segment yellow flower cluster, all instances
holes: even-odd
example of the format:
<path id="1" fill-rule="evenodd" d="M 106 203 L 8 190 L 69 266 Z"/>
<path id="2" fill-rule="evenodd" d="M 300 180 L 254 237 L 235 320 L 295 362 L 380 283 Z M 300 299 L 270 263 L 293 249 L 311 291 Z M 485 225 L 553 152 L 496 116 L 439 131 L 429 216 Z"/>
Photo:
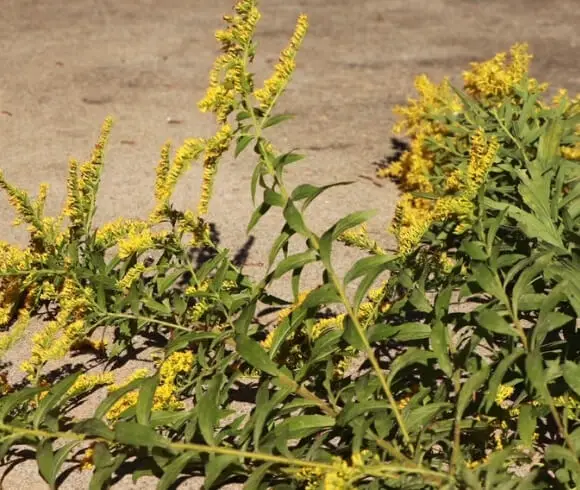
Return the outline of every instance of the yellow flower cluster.
<path id="1" fill-rule="evenodd" d="M 233 137 L 233 130 L 229 124 L 224 123 L 215 135 L 209 139 L 206 146 L 203 167 L 203 175 L 202 180 L 201 193 L 198 204 L 198 215 L 203 215 L 208 212 L 209 202 L 212 194 L 215 177 L 217 170 L 217 165 L 220 158 L 228 149 Z"/>
<path id="2" fill-rule="evenodd" d="M 452 216 L 458 218 L 460 222 L 454 233 L 462 233 L 468 228 L 470 219 L 474 210 L 473 201 L 477 194 L 478 190 L 483 183 L 491 166 L 493 165 L 499 145 L 495 136 L 487 141 L 483 129 L 479 128 L 472 136 L 469 163 L 466 171 L 458 186 L 460 192 L 456 195 L 448 195 L 432 201 L 415 197 L 408 193 L 403 195 L 398 204 L 392 228 L 396 235 L 399 243 L 399 252 L 403 255 L 407 255 L 417 247 L 424 235 L 433 223 L 443 221 Z"/>
<path id="3" fill-rule="evenodd" d="M 153 223 L 158 223 L 166 214 L 168 209 L 169 201 L 179 180 L 185 172 L 189 169 L 191 162 L 195 160 L 203 153 L 206 144 L 205 140 L 198 138 L 191 138 L 186 140 L 183 144 L 177 151 L 172 163 L 170 163 L 170 143 L 166 143 L 162 149 L 161 153 L 161 157 L 156 169 L 155 191 L 156 206 L 151 215 L 149 220 Z"/>
<path id="4" fill-rule="evenodd" d="M 77 161 L 71 160 L 69 164 L 69 175 L 67 181 L 67 199 L 62 215 L 68 217 L 72 228 L 78 228 L 86 225 L 88 220 L 92 218 L 96 204 L 96 196 L 98 189 L 104 161 L 104 149 L 108 141 L 113 122 L 111 118 L 107 118 L 103 123 L 98 140 L 94 148 L 90 159 L 86 162 L 79 166 Z"/>
<path id="5" fill-rule="evenodd" d="M 146 251 L 156 247 L 159 243 L 163 241 L 167 235 L 167 232 L 162 232 L 154 233 L 149 228 L 140 232 L 136 231 L 132 231 L 118 242 L 119 249 L 118 254 L 120 259 L 125 259 L 134 254 L 138 255 Z"/>
<path id="6" fill-rule="evenodd" d="M 515 44 L 510 50 L 510 62 L 507 63 L 507 53 L 499 53 L 490 60 L 479 63 L 471 63 L 471 70 L 464 73 L 464 84 L 466 92 L 480 100 L 491 99 L 498 99 L 512 94 L 514 89 L 526 76 L 532 56 L 528 52 L 528 44 Z M 547 86 L 539 85 L 536 80 L 530 78 L 528 87 L 532 90 L 543 91 Z"/>
<path id="7" fill-rule="evenodd" d="M 356 228 L 349 230 L 343 233 L 338 237 L 338 241 L 342 242 L 349 246 L 356 247 L 360 249 L 376 255 L 384 255 L 385 253 L 378 243 L 369 237 L 366 225 L 366 223 Z"/>
<path id="8" fill-rule="evenodd" d="M 143 274 L 149 269 L 142 263 L 138 263 L 129 269 L 126 273 L 121 280 L 118 281 L 118 286 L 122 291 L 128 292 L 135 281 L 139 280 Z"/>
<path id="9" fill-rule="evenodd" d="M 26 309 L 20 309 L 16 322 L 13 324 L 8 332 L 0 333 L 0 358 L 15 344 L 23 337 L 30 321 L 30 312 Z"/>
<path id="10" fill-rule="evenodd" d="M 67 392 L 67 395 L 72 397 L 89 392 L 96 388 L 102 386 L 114 384 L 114 378 L 113 373 L 101 373 L 99 374 L 82 374 L 77 378 L 75 382 Z"/>
<path id="11" fill-rule="evenodd" d="M 263 87 L 254 91 L 254 95 L 259 102 L 262 109 L 266 111 L 270 109 L 279 96 L 283 93 L 295 69 L 295 58 L 307 32 L 308 26 L 308 20 L 306 15 L 300 15 L 298 19 L 294 32 L 287 47 L 281 52 L 278 63 L 275 65 L 274 72 L 270 78 L 265 81 Z"/>
<path id="12" fill-rule="evenodd" d="M 223 54 L 217 58 L 210 73 L 210 84 L 205 96 L 197 105 L 202 112 L 213 112 L 216 116 L 218 123 L 225 123 L 228 116 L 234 109 L 236 105 L 236 97 L 242 93 L 246 84 L 251 91 L 251 76 L 245 72 L 246 59 L 251 57 L 253 35 L 260 16 L 255 0 L 241 0 L 234 7 L 237 16 L 225 16 L 224 20 L 228 23 L 227 29 L 216 31 L 216 38 L 221 43 Z"/>
<path id="13" fill-rule="evenodd" d="M 91 446 L 90 448 L 86 449 L 79 463 L 79 471 L 92 471 L 94 468 L 94 450 Z"/>
<path id="14" fill-rule="evenodd" d="M 500 385 L 497 391 L 495 399 L 495 403 L 500 406 L 502 406 L 503 402 L 510 397 L 511 397 L 514 392 L 514 390 L 513 386 L 505 385 Z"/>
<path id="15" fill-rule="evenodd" d="M 453 114 L 459 112 L 463 107 L 459 98 L 453 91 L 447 79 L 444 79 L 442 83 L 438 85 L 430 81 L 426 75 L 420 75 L 415 80 L 415 88 L 419 96 L 418 99 L 409 98 L 406 106 L 397 106 L 393 112 L 402 118 L 394 127 L 393 131 L 396 133 L 406 133 L 412 135 L 429 135 L 436 134 L 442 129 L 440 125 L 435 123 L 430 120 L 435 116 L 439 116 L 447 114 Z"/>
<path id="16" fill-rule="evenodd" d="M 163 410 L 179 410 L 183 408 L 183 402 L 179 401 L 177 395 L 177 391 L 178 387 L 176 381 L 179 374 L 190 372 L 193 366 L 194 358 L 192 351 L 186 352 L 176 352 L 169 356 L 161 365 L 159 370 L 160 374 L 160 382 L 155 391 L 152 410 L 156 411 Z M 106 416 L 108 420 L 112 421 L 116 420 L 129 408 L 135 405 L 138 400 L 138 389 L 125 394 L 111 408 Z M 128 384 L 133 380 L 146 377 L 149 373 L 145 368 L 134 372 L 132 376 L 122 385 L 115 385 L 109 388 L 110 391 L 114 391 Z"/>
<path id="17" fill-rule="evenodd" d="M 413 139 L 411 143 L 410 150 L 404 152 L 398 160 L 388 167 L 381 169 L 377 172 L 377 177 L 390 177 L 396 179 L 402 188 L 409 191 L 414 190 L 424 192 L 433 192 L 433 186 L 430 180 L 430 176 L 434 166 L 431 155 L 424 149 L 424 141 L 425 135 L 422 133 Z"/>
<path id="18" fill-rule="evenodd" d="M 356 481 L 365 476 L 364 468 L 371 462 L 378 463 L 379 461 L 378 457 L 367 450 L 354 453 L 351 457 L 351 464 L 339 457 L 332 458 L 332 469 L 328 469 L 319 467 L 305 467 L 295 472 L 294 478 L 305 485 L 305 490 L 313 490 L 317 489 L 332 490 L 346 490 L 356 488 Z"/>
<path id="19" fill-rule="evenodd" d="M 90 288 L 81 289 L 72 280 L 67 278 L 62 287 L 59 297 L 61 308 L 55 320 L 48 323 L 46 327 L 32 338 L 32 350 L 30 359 L 21 363 L 21 369 L 28 374 L 30 379 L 34 379 L 46 362 L 59 359 L 65 356 L 76 342 L 84 336 L 86 331 L 86 326 L 83 318 L 92 300 L 94 293 Z"/>
<path id="20" fill-rule="evenodd" d="M 137 235 L 148 230 L 150 225 L 147 222 L 139 220 L 132 220 L 123 218 L 119 218 L 102 226 L 97 230 L 95 240 L 96 245 L 103 248 L 107 248 L 115 244 L 120 240 L 130 235 Z"/>

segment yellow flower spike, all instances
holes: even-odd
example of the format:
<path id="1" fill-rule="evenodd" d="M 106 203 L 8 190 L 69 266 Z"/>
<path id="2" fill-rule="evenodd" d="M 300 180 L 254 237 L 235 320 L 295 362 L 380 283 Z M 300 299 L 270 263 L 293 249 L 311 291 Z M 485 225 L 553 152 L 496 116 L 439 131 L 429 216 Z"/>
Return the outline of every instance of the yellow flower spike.
<path id="1" fill-rule="evenodd" d="M 15 344 L 23 337 L 30 321 L 30 312 L 25 309 L 20 309 L 17 320 L 10 328 L 9 332 L 0 333 L 0 358 Z"/>
<path id="2" fill-rule="evenodd" d="M 208 212 L 209 202 L 212 194 L 215 176 L 217 169 L 217 165 L 220 158 L 228 149 L 233 137 L 233 128 L 227 123 L 222 125 L 216 134 L 208 140 L 205 151 L 203 176 L 202 180 L 201 193 L 198 205 L 198 215 L 201 216 Z"/>
<path id="3" fill-rule="evenodd" d="M 137 235 L 150 229 L 150 226 L 147 222 L 138 220 L 131 220 L 123 218 L 118 219 L 102 226 L 97 230 L 95 242 L 97 246 L 107 248 L 117 243 L 122 239 L 126 238 L 130 235 Z"/>
<path id="4" fill-rule="evenodd" d="M 349 230 L 343 233 L 338 237 L 338 241 L 342 242 L 349 246 L 355 247 L 367 251 L 376 255 L 384 255 L 385 251 L 379 246 L 377 242 L 371 239 L 368 235 L 366 224 L 363 224 L 357 228 Z"/>
<path id="5" fill-rule="evenodd" d="M 86 449 L 80 461 L 79 468 L 80 471 L 92 471 L 94 468 L 94 450 L 91 446 L 90 448 Z"/>
<path id="6" fill-rule="evenodd" d="M 161 366 L 160 371 L 161 382 L 166 383 L 173 382 L 178 374 L 190 372 L 193 366 L 194 356 L 190 350 L 185 352 L 176 352 L 172 354 L 165 360 Z"/>
<path id="7" fill-rule="evenodd" d="M 144 230 L 140 232 L 130 232 L 127 237 L 120 240 L 119 243 L 119 250 L 118 254 L 120 259 L 125 259 L 129 257 L 133 254 L 137 254 L 138 255 L 150 249 L 154 248 L 155 244 L 152 232 L 149 230 Z"/>
<path id="8" fill-rule="evenodd" d="M 528 71 L 532 57 L 528 52 L 528 44 L 515 44 L 510 50 L 510 61 L 507 60 L 507 53 L 499 53 L 489 60 L 482 62 L 471 63 L 471 70 L 464 72 L 464 86 L 467 93 L 481 100 L 489 99 L 496 100 L 513 94 L 514 88 L 521 82 Z M 548 87 L 544 84 L 540 84 L 534 79 L 530 79 L 528 83 L 530 90 L 540 92 Z"/>
<path id="9" fill-rule="evenodd" d="M 148 269 L 143 263 L 139 263 L 129 269 L 121 280 L 119 280 L 117 284 L 120 289 L 126 292 L 128 292 L 133 284 L 140 279 L 143 274 Z"/>
<path id="10" fill-rule="evenodd" d="M 295 58 L 307 32 L 308 26 L 308 20 L 307 16 L 302 14 L 299 17 L 293 34 L 287 47 L 283 50 L 275 67 L 272 76 L 264 82 L 264 86 L 260 89 L 254 91 L 254 95 L 263 110 L 268 110 L 285 89 L 295 69 Z"/>
<path id="11" fill-rule="evenodd" d="M 514 393 L 514 389 L 513 386 L 505 385 L 500 385 L 498 388 L 495 399 L 496 404 L 501 406 L 504 401 L 508 398 Z"/>
<path id="12" fill-rule="evenodd" d="M 100 386 L 111 385 L 114 381 L 113 373 L 101 373 L 99 374 L 82 374 L 77 378 L 75 382 L 67 392 L 67 395 L 73 397 L 91 391 L 95 388 Z"/>
<path id="13" fill-rule="evenodd" d="M 205 141 L 201 138 L 191 138 L 184 141 L 183 145 L 178 149 L 171 165 L 168 164 L 169 156 L 169 147 L 167 143 L 163 148 L 160 161 L 157 168 L 157 177 L 155 187 L 156 206 L 150 217 L 150 221 L 157 222 L 163 214 L 163 212 L 169 201 L 179 180 L 189 168 L 192 161 L 198 158 L 205 148 Z"/>
<path id="14" fill-rule="evenodd" d="M 317 339 L 324 333 L 331 329 L 342 328 L 343 322 L 346 316 L 345 314 L 340 314 L 334 317 L 326 318 L 320 320 L 311 327 L 311 331 L 310 336 L 313 341 Z"/>

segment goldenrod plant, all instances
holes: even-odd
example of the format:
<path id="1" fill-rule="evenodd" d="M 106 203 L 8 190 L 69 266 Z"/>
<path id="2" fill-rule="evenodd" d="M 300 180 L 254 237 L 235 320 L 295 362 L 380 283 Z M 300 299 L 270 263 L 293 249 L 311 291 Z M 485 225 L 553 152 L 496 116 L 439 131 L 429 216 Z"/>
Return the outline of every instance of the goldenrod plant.
<path id="1" fill-rule="evenodd" d="M 308 226 L 308 205 L 333 186 L 300 185 L 292 189 L 285 184 L 285 167 L 299 163 L 303 155 L 277 150 L 269 136 L 271 128 L 291 116 L 277 112 L 277 103 L 290 82 L 308 26 L 307 16 L 299 16 L 294 33 L 268 80 L 258 84 L 250 68 L 256 53 L 254 34 L 261 16 L 255 0 L 240 0 L 216 36 L 221 48 L 199 109 L 215 115 L 216 131 L 213 137 L 188 139 L 174 151 L 170 141 L 161 148 L 151 212 L 142 220 L 122 218 L 95 228 L 96 198 L 112 121 L 107 118 L 91 157 L 84 163 L 70 162 L 65 210 L 56 218 L 44 216 L 45 185 L 35 200 L 0 176 L 0 184 L 31 237 L 27 248 L 0 243 L 0 351 L 2 355 L 28 335 L 30 318 L 41 318 L 43 327 L 33 337 L 21 384 L 11 385 L 7 374 L 0 375 L 0 459 L 10 461 L 23 444 L 33 450 L 41 477 L 54 489 L 70 467 L 91 472 L 90 489 L 108 488 L 125 472 L 158 477 L 158 489 L 167 489 L 183 478 L 203 476 L 205 489 L 241 482 L 248 489 L 577 488 L 580 478 L 580 347 L 577 321 L 580 310 L 580 169 L 580 101 L 561 91 L 553 102 L 544 101 L 546 86 L 528 77 L 529 55 L 524 44 L 470 68 L 462 90 L 419 77 L 416 84 L 420 97 L 397 111 L 402 118 L 396 129 L 411 137 L 410 149 L 380 174 L 397 180 L 403 192 L 393 224 L 399 247 L 393 254 L 369 237 L 365 225 L 372 212 L 353 212 L 318 234 Z M 252 149 L 257 158 L 250 189 L 256 207 L 247 224 L 250 231 L 265 214 L 278 211 L 285 221 L 269 252 L 264 277 L 252 280 L 212 238 L 206 219 L 219 163 L 231 148 L 236 155 Z M 172 204 L 172 192 L 193 163 L 203 167 L 199 200 L 182 211 Z M 369 252 L 340 277 L 334 268 L 332 248 L 337 241 Z M 130 360 L 145 346 L 150 363 L 121 378 L 116 368 Z M 105 369 L 72 366 L 70 355 L 78 349 L 91 354 Z M 307 290 L 300 284 L 303 270 L 322 266 L 319 286 Z M 289 280 L 293 297 L 283 299 L 270 294 L 273 281 Z M 212 248 L 211 258 L 200 264 L 191 259 L 190 247 Z M 257 314 L 265 308 L 278 308 L 276 321 L 264 326 Z M 92 397 L 93 414 L 79 418 L 71 410 Z M 289 254 L 290 239 L 303 241 L 304 250 Z M 238 410 L 241 392 L 249 409 Z"/>

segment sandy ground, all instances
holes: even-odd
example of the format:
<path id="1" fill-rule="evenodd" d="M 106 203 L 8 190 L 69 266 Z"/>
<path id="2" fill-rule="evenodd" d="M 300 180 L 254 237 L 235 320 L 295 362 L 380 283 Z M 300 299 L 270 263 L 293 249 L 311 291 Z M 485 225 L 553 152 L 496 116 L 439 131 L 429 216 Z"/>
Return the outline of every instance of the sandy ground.
<path id="1" fill-rule="evenodd" d="M 218 51 L 212 35 L 232 5 L 232 0 L 133 0 L 0 0 L 0 167 L 11 182 L 35 193 L 42 181 L 51 185 L 47 211 L 57 213 L 63 201 L 68 158 L 87 158 L 104 116 L 112 115 L 116 118 L 99 200 L 98 223 L 118 216 L 145 217 L 151 208 L 154 171 L 161 145 L 169 138 L 178 144 L 188 136 L 210 136 L 214 130 L 212 118 L 197 111 L 195 105 L 205 91 L 208 71 Z M 533 75 L 574 92 L 580 91 L 580 14 L 575 0 L 299 0 L 264 0 L 258 38 L 260 51 L 255 66 L 258 81 L 266 76 L 292 31 L 296 17 L 302 12 L 309 14 L 311 27 L 298 61 L 298 71 L 279 108 L 296 114 L 296 119 L 277 128 L 274 141 L 281 148 L 298 148 L 310 156 L 289 179 L 290 183 L 326 183 L 352 179 L 356 184 L 331 191 L 313 207 L 308 219 L 318 231 L 353 209 L 376 208 L 382 213 L 370 223 L 370 232 L 387 246 L 394 244 L 385 231 L 397 198 L 395 186 L 387 182 L 373 182 L 373 162 L 390 152 L 389 135 L 393 120 L 392 108 L 411 94 L 414 75 L 425 73 L 437 80 L 449 74 L 456 83 L 469 62 L 485 59 L 519 41 L 528 41 L 535 56 Z M 247 156 L 239 160 L 223 159 L 211 211 L 224 245 L 235 249 L 245 241 L 245 225 L 250 213 L 249 182 L 253 163 Z M 45 488 L 32 461 L 9 473 L 2 483 L 4 490 Z M 259 225 L 249 263 L 261 261 L 282 221 L 274 214 Z M 197 200 L 200 171 L 196 167 L 181 184 L 175 199 L 179 206 L 193 205 Z M 0 226 L 4 240 L 22 243 L 26 233 L 9 225 L 14 217 L 5 199 L 0 201 Z M 88 475 L 73 473 L 61 487 L 68 489 L 87 488 Z M 141 481 L 134 487 L 127 477 L 114 488 L 153 488 L 153 483 Z M 340 251 L 337 261 L 344 266 L 355 256 L 353 251 Z M 179 488 L 200 488 L 198 481 L 191 481 Z"/>

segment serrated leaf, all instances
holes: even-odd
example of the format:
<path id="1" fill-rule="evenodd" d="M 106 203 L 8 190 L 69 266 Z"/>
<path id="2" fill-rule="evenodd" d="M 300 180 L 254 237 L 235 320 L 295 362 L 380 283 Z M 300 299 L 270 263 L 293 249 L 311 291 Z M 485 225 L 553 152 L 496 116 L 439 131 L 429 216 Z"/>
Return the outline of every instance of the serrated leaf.
<path id="1" fill-rule="evenodd" d="M 526 356 L 525 364 L 526 368 L 526 378 L 541 397 L 545 400 L 550 399 L 550 394 L 547 385 L 546 377 L 543 364 L 543 360 L 540 351 L 533 351 Z"/>
<path id="2" fill-rule="evenodd" d="M 517 331 L 500 315 L 496 311 L 487 309 L 480 312 L 477 316 L 478 323 L 485 329 L 495 333 L 506 335 L 514 337 L 518 337 Z"/>
<path id="3" fill-rule="evenodd" d="M 533 407 L 528 404 L 523 404 L 519 407 L 520 411 L 518 421 L 518 432 L 524 444 L 528 447 L 532 447 L 533 443 L 533 436 L 536 429 L 536 418 L 533 412 Z"/>
<path id="4" fill-rule="evenodd" d="M 222 374 L 212 377 L 207 390 L 203 396 L 198 401 L 198 422 L 201 434 L 206 442 L 211 445 L 215 445 L 216 441 L 214 437 L 214 428 L 218 420 L 219 408 L 219 394 L 224 378 Z"/>
<path id="5" fill-rule="evenodd" d="M 153 376 L 145 379 L 141 386 L 136 407 L 136 418 L 138 423 L 145 425 L 149 424 L 151 412 L 153 405 L 155 393 L 159 380 L 158 376 Z"/>
<path id="6" fill-rule="evenodd" d="M 281 436 L 290 439 L 300 439 L 309 436 L 322 430 L 335 426 L 335 421 L 334 417 L 323 415 L 300 415 L 298 416 L 289 418 L 277 425 L 273 432 L 275 437 Z"/>
<path id="7" fill-rule="evenodd" d="M 484 291 L 501 301 L 505 306 L 509 305 L 509 301 L 497 274 L 492 271 L 489 267 L 482 263 L 478 263 L 473 266 L 473 277 L 475 280 L 481 287 Z"/>

